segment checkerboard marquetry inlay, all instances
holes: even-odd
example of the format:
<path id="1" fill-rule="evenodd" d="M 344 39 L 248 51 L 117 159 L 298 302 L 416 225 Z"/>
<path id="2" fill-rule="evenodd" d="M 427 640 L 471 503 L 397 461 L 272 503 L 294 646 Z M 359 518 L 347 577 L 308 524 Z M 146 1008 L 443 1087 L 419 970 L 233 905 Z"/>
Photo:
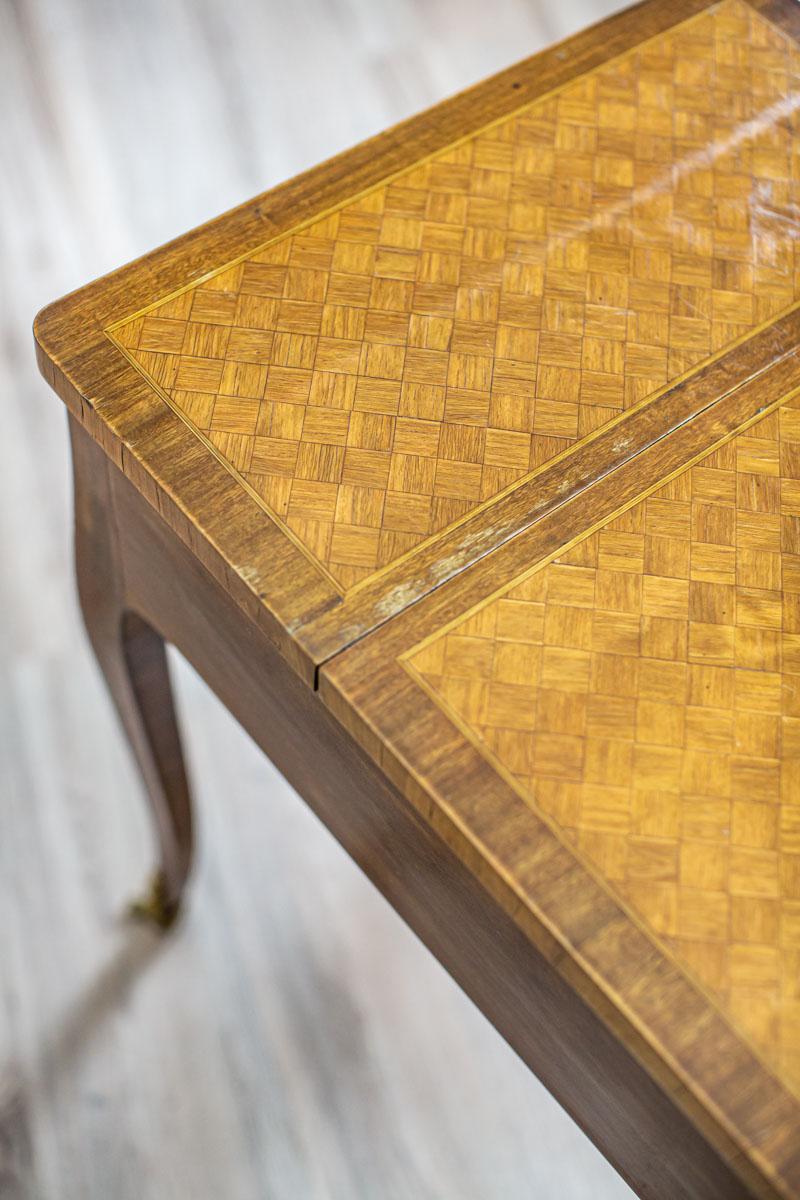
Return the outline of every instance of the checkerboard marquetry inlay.
<path id="1" fill-rule="evenodd" d="M 409 655 L 407 665 L 480 748 L 507 772 L 523 795 L 560 830 L 628 906 L 718 1002 L 733 1024 L 745 1032 L 787 1083 L 800 1093 L 800 400 L 795 398 L 556 559 Z"/>
<path id="2" fill-rule="evenodd" d="M 795 301 L 798 293 L 795 225 L 786 220 L 798 204 L 797 122 L 791 97 L 800 75 L 800 57 L 794 43 L 737 0 L 724 2 L 420 164 L 314 223 L 258 251 L 110 331 L 119 345 L 344 592 Z"/>

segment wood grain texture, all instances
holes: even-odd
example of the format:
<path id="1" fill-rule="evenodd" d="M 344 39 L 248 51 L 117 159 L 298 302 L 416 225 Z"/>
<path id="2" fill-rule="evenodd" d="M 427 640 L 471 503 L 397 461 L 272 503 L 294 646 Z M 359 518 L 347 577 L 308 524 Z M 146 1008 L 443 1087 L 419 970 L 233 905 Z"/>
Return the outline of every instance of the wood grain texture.
<path id="1" fill-rule="evenodd" d="M 149 894 L 140 904 L 144 914 L 155 918 L 159 924 L 168 925 L 176 916 L 192 861 L 193 835 L 190 795 L 162 636 L 127 605 L 124 571 L 108 459 L 80 426 L 70 419 L 71 446 L 74 480 L 76 577 L 85 626 L 144 781 L 158 842 L 158 868 Z"/>
<path id="2" fill-rule="evenodd" d="M 112 328 L 109 333 L 181 416 L 344 591 L 348 591 L 738 338 L 796 301 L 797 244 L 785 222 L 794 202 L 792 131 L 800 53 L 792 40 L 739 0 L 727 0 L 426 159 L 330 213 Z"/>
<path id="3" fill-rule="evenodd" d="M 711 1139 L 672 1094 L 653 1080 L 643 1039 L 620 1037 L 619 1016 L 597 989 L 578 989 L 556 942 L 545 931 L 533 939 L 480 875 L 466 840 L 446 838 L 398 789 L 311 689 L 306 685 L 115 468 L 108 476 L 120 535 L 119 551 L 124 567 L 126 605 L 160 630 L 189 660 L 386 897 L 523 1058 L 531 1066 L 639 1194 L 661 1200 L 690 1196 L 694 1200 L 741 1200 L 771 1194 L 745 1163 L 731 1169 L 736 1146 L 718 1134 Z"/>
<path id="4" fill-rule="evenodd" d="M 619 420 L 626 433 L 609 439 L 617 463 L 643 449 L 627 423 L 648 407 L 655 437 L 673 429 L 675 379 L 793 303 L 794 293 L 791 169 L 793 114 L 783 91 L 794 70 L 793 7 L 726 2 L 711 15 L 688 0 L 668 7 L 647 3 L 522 64 L 54 305 L 36 323 L 41 368 L 77 417 L 309 681 L 320 663 L 542 516 L 547 488 L 541 473 L 568 471 L 575 441 Z M 581 487 L 607 468 L 607 445 L 591 464 L 591 439 L 583 448 Z M 662 94 L 677 106 L 677 129 L 668 137 L 656 101 Z M 104 331 L 131 342 L 124 359 Z M 755 370 L 767 369 L 772 358 L 767 340 Z M 714 79 L 713 89 L 698 87 L 699 73 Z M 654 387 L 668 390 L 648 406 Z"/>
<path id="5" fill-rule="evenodd" d="M 797 532 L 800 522 L 797 400 L 790 402 L 540 570 L 534 572 L 404 658 L 406 666 L 589 862 L 713 998 L 787 1086 L 800 1096 L 800 889 L 798 705 L 800 701 Z"/>
<path id="6" fill-rule="evenodd" d="M 789 4 L 643 5 L 460 96 L 50 307 L 36 322 L 40 368 L 111 464 L 126 607 L 182 649 L 409 920 L 643 1196 L 800 1196 L 797 1094 L 795 734 L 793 569 L 796 552 L 796 146 L 797 11 Z M 612 691 L 621 672 L 636 695 Z M 430 892 L 416 874 L 431 863 Z"/>
<path id="7" fill-rule="evenodd" d="M 543 523 L 518 540 L 516 560 L 536 563 L 498 588 L 497 554 L 322 668 L 322 697 L 445 838 L 469 839 L 482 877 L 535 938 L 546 931 L 560 941 L 579 991 L 600 986 L 631 1024 L 621 1037 L 642 1036 L 655 1052 L 649 1068 L 711 1137 L 726 1128 L 750 1170 L 765 1171 L 780 1195 L 797 1195 L 800 1184 L 797 1031 L 797 746 L 796 560 L 798 515 L 795 398 L 717 448 L 640 501 L 619 505 L 636 462 L 593 490 L 596 514 L 607 504 L 608 519 L 572 539 L 564 526 L 550 534 L 567 545 L 549 554 Z"/>
<path id="8" fill-rule="evenodd" d="M 547 11 L 520 0 L 497 0 L 490 14 L 477 4 L 307 0 L 302 6 L 259 2 L 109 5 L 100 0 L 22 0 L 0 6 L 0 161 L 0 273 L 4 298 L 0 360 L 4 437 L 0 446 L 0 659 L 0 1191 L 19 1200 L 264 1200 L 439 1199 L 557 1195 L 568 1200 L 629 1197 L 629 1189 L 358 869 L 189 666 L 169 653 L 198 805 L 200 857 L 185 918 L 166 941 L 120 919 L 152 860 L 142 794 L 81 626 L 73 579 L 68 439 L 64 412 L 37 373 L 30 346 L 30 315 L 48 301 L 240 200 L 602 14 L 602 0 L 574 0 Z"/>

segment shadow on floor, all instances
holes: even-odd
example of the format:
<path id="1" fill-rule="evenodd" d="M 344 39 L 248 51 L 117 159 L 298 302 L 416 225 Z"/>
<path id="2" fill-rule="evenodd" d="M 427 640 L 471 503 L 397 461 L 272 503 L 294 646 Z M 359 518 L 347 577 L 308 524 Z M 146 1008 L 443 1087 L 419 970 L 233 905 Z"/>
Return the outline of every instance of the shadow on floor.
<path id="1" fill-rule="evenodd" d="M 0 1200 L 36 1200 L 38 1193 L 34 1176 L 34 1157 L 28 1115 L 34 1093 L 40 1102 L 51 1092 L 58 1081 L 81 1056 L 105 1022 L 126 1000 L 131 989 L 165 946 L 167 939 L 154 928 L 129 920 L 121 926 L 117 947 L 97 976 L 63 1011 L 36 1051 L 34 1062 L 25 1069 L 17 1058 L 0 1064 Z"/>

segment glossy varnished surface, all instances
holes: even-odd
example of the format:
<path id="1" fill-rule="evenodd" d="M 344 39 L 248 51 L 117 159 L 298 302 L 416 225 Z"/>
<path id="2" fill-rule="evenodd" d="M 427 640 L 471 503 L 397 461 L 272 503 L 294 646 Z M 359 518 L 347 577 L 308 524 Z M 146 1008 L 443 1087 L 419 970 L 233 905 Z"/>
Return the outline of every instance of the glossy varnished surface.
<path id="1" fill-rule="evenodd" d="M 673 1200 L 677 1194 L 699 1200 L 749 1200 L 752 1194 L 728 1158 L 656 1082 L 629 1039 L 619 1037 L 597 991 L 584 995 L 564 973 L 554 941 L 542 931 L 532 938 L 473 868 L 466 842 L 449 840 L 392 782 L 381 763 L 368 758 L 346 724 L 340 723 L 247 620 L 243 620 L 234 603 L 116 469 L 107 470 L 125 584 L 125 603 L 191 660 L 224 703 L 462 987 L 637 1191 L 653 1200 Z M 663 1164 L 655 1175 L 653 1161 Z"/>
<path id="2" fill-rule="evenodd" d="M 444 150 L 299 230 L 113 328 L 110 334 L 182 417 L 345 592 L 432 536 L 795 301 L 798 270 L 791 216 L 796 200 L 793 92 L 800 70 L 796 43 L 740 0 L 726 0 Z"/>
<path id="3" fill-rule="evenodd" d="M 797 399 L 790 399 L 682 471 L 665 471 L 620 510 L 619 498 L 639 471 L 633 464 L 618 473 L 623 478 L 591 489 L 600 526 L 553 550 L 543 532 L 524 535 L 517 557 L 539 564 L 516 574 L 502 554 L 464 572 L 459 580 L 333 661 L 322 672 L 322 697 L 445 838 L 470 844 L 475 870 L 535 937 L 554 936 L 567 955 L 560 963 L 580 995 L 611 997 L 624 1043 L 654 1050 L 649 1067 L 711 1137 L 725 1129 L 744 1160 L 795 1196 L 800 1182 L 798 1076 L 798 754 L 797 498 Z"/>
<path id="4" fill-rule="evenodd" d="M 77 420 L 111 459 L 117 541 L 127 603 L 187 654 L 346 844 L 643 1195 L 800 1197 L 798 733 L 799 498 L 797 245 L 797 10 L 789 3 L 646 4 L 474 89 L 54 305 L 36 323 L 40 365 Z M 430 853 L 438 862 L 435 913 L 420 904 L 418 872 Z M 408 843 L 372 838 L 388 816 L 415 833 Z M 372 782 L 347 800 L 347 762 L 360 762 Z M 456 894 L 476 897 L 466 923 L 462 942 Z"/>
<path id="5" fill-rule="evenodd" d="M 506 72 L 252 202 L 52 306 L 36 321 L 40 366 L 72 411 L 304 677 L 312 682 L 318 664 L 420 598 L 694 415 L 685 386 L 704 359 L 726 354 L 795 302 L 792 229 L 792 6 L 728 1 L 711 9 L 698 0 L 669 5 L 644 4 Z M 752 341 L 747 371 L 768 372 L 775 356 L 770 337 Z M 704 405 L 722 400 L 734 379 L 725 366 Z M 667 103 L 676 109 L 671 135 L 662 116 Z"/>
<path id="6" fill-rule="evenodd" d="M 533 572 L 403 657 L 407 668 L 536 808 L 546 816 L 702 986 L 787 1085 L 800 1094 L 800 518 L 800 405 L 793 400 L 541 569 Z"/>
<path id="7" fill-rule="evenodd" d="M 140 788 L 80 625 L 70 552 L 69 448 L 63 409 L 39 377 L 30 350 L 30 316 L 42 304 L 253 192 L 310 164 L 553 38 L 555 29 L 522 0 L 499 0 L 490 14 L 437 0 L 421 9 L 410 0 L 384 5 L 265 2 L 109 5 L 103 0 L 22 0 L 0 6 L 0 157 L 5 165 L 0 194 L 2 296 L 0 364 L 4 437 L 0 449 L 0 591 L 0 1192 L 6 1200 L 332 1200 L 409 1200 L 431 1195 L 486 1200 L 501 1179 L 504 1200 L 555 1192 L 564 1200 L 624 1200 L 629 1190 L 371 885 L 189 666 L 170 653 L 197 806 L 201 854 L 185 918 L 166 940 L 122 917 L 152 862 Z M 601 14 L 596 3 L 561 5 L 558 29 L 576 28 Z"/>

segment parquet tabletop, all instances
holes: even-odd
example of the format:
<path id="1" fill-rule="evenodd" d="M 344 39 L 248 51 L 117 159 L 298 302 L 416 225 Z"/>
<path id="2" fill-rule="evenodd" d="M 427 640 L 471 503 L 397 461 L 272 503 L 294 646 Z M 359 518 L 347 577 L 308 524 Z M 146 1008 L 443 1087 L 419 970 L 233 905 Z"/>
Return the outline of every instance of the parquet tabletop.
<path id="1" fill-rule="evenodd" d="M 505 918 L 568 998 L 570 1036 L 591 1020 L 640 1069 L 656 1113 L 665 1097 L 745 1196 L 800 1198 L 800 40 L 800 11 L 787 0 L 683 0 L 667 6 L 650 0 L 263 196 L 44 311 L 35 327 L 41 368 L 81 424 L 242 616 L 290 664 L 297 711 L 335 726 L 402 802 L 403 820 L 426 830 Z M 617 1113 L 632 1112 L 608 1050 L 588 1089 Z M 251 635 L 196 625 L 189 589 L 185 624 L 233 660 Z M 662 1180 L 657 1195 L 718 1196 L 703 1166 L 683 1190 Z"/>
<path id="2" fill-rule="evenodd" d="M 796 301 L 796 119 L 791 90 L 800 68 L 797 44 L 782 28 L 740 0 L 710 6 L 687 0 L 660 14 L 651 6 L 609 23 L 604 39 L 539 56 L 535 70 L 525 64 L 345 156 L 335 170 L 321 168 L 48 309 L 37 324 L 43 370 L 86 421 L 103 412 L 96 432 L 144 492 L 155 481 L 161 512 L 173 502 L 201 528 L 225 564 L 272 612 L 271 632 L 302 673 L 313 676 L 315 665 L 522 529 L 562 498 L 557 486 L 573 466 L 578 489 L 685 420 L 672 401 L 676 385 L 793 307 Z M 295 586 L 275 584 L 274 553 L 285 560 Z M 771 365 L 767 343 L 757 367 Z"/>
<path id="3" fill-rule="evenodd" d="M 800 73 L 796 44 L 737 0 L 730 0 L 647 42 L 381 184 L 332 213 L 226 267 L 113 329 L 112 336 L 176 411 L 345 592 L 663 387 L 795 302 L 799 274 L 796 241 L 784 233 L 797 187 L 793 103 L 787 92 Z"/>
<path id="4" fill-rule="evenodd" d="M 800 399 L 795 395 L 619 511 L 614 494 L 596 497 L 613 515 L 549 556 L 531 535 L 523 535 L 535 565 L 498 587 L 491 563 L 482 564 L 322 669 L 322 696 L 417 807 L 464 853 L 520 920 L 548 933 L 585 975 L 578 988 L 602 987 L 632 1024 L 628 1034 L 656 1046 L 671 1088 L 689 1088 L 696 1123 L 727 1118 L 739 1151 L 773 1167 L 786 1195 L 797 1195 L 800 1142 Z"/>

